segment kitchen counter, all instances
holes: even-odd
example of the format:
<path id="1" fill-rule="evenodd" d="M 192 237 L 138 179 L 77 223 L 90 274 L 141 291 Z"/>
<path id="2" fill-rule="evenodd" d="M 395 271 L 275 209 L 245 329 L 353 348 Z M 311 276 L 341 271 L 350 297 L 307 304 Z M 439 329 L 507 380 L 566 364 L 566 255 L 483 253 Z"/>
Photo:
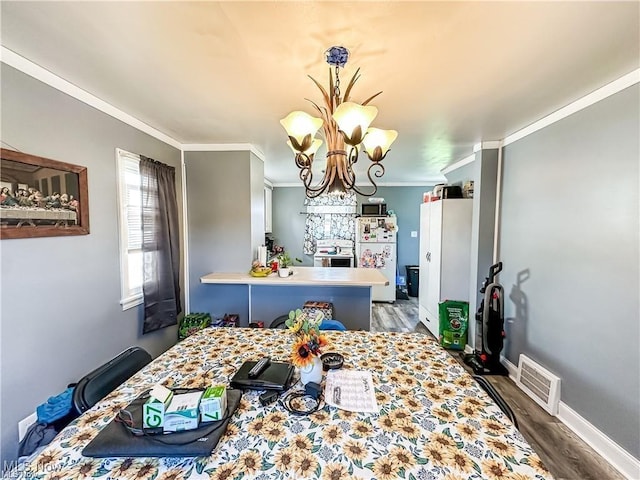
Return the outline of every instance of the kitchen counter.
<path id="1" fill-rule="evenodd" d="M 262 321 L 267 328 L 275 318 L 303 306 L 306 301 L 324 301 L 333 303 L 334 319 L 339 320 L 350 330 L 370 330 L 372 310 L 372 286 L 377 285 L 385 286 L 389 283 L 384 275 L 376 269 L 327 267 L 291 267 L 294 273 L 288 277 L 282 278 L 275 273 L 264 277 L 254 277 L 247 273 L 211 273 L 200 277 L 201 283 L 207 285 L 207 298 L 200 298 L 201 311 L 208 311 L 215 316 L 225 313 L 216 311 L 222 307 L 227 311 L 240 312 L 240 325 L 245 326 L 252 322 Z"/>
<path id="2" fill-rule="evenodd" d="M 265 277 L 254 277 L 246 273 L 212 273 L 201 277 L 201 283 L 260 285 L 299 285 L 320 286 L 324 285 L 343 286 L 356 286 L 369 287 L 375 285 L 388 285 L 388 281 L 385 276 L 376 269 L 364 268 L 314 267 L 290 267 L 294 274 L 281 279 L 276 272 Z"/>

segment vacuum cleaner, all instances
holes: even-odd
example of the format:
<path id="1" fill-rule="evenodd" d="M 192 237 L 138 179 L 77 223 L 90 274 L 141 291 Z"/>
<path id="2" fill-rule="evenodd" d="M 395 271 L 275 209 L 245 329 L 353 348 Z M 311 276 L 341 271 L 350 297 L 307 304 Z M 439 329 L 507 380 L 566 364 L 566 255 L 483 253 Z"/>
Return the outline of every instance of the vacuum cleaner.
<path id="1" fill-rule="evenodd" d="M 476 375 L 508 375 L 508 370 L 500 363 L 500 354 L 504 346 L 505 330 L 504 332 L 503 287 L 494 279 L 502 269 L 502 261 L 489 267 L 489 276 L 485 280 L 479 293 L 484 294 L 480 306 L 476 314 L 476 333 L 475 352 L 464 356 L 465 363 L 471 367 Z"/>

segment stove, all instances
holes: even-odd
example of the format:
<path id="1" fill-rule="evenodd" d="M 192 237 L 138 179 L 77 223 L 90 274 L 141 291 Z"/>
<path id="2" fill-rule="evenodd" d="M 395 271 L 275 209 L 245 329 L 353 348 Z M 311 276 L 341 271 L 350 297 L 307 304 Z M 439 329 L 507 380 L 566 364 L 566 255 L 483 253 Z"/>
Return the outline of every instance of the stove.
<path id="1" fill-rule="evenodd" d="M 314 267 L 354 267 L 354 261 L 353 241 L 341 239 L 325 239 L 316 241 L 316 252 L 314 255 Z"/>

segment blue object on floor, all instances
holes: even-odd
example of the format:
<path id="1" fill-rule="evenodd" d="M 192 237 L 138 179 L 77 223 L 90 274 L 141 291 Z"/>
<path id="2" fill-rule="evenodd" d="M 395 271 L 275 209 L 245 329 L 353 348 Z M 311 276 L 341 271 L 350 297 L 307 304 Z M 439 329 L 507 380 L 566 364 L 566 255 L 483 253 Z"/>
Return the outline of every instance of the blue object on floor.
<path id="1" fill-rule="evenodd" d="M 72 405 L 72 396 L 74 387 L 70 387 L 61 393 L 55 396 L 50 397 L 47 402 L 42 404 L 37 407 L 37 417 L 39 423 L 49 424 L 67 415 L 71 411 Z"/>
<path id="2" fill-rule="evenodd" d="M 344 331 L 348 330 L 346 328 L 340 321 L 331 319 L 323 319 L 319 327 L 320 330 L 329 330 Z"/>

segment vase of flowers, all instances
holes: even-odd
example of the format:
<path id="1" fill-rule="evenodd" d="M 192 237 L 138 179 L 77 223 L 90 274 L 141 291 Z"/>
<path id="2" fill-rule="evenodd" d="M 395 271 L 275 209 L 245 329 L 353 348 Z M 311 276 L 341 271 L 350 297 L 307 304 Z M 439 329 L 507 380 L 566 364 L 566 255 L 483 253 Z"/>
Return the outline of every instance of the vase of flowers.
<path id="1" fill-rule="evenodd" d="M 308 314 L 299 309 L 289 312 L 289 317 L 286 322 L 289 331 L 293 333 L 295 337 L 292 349 L 292 363 L 300 369 L 301 381 L 304 385 L 309 382 L 321 383 L 322 378 L 323 366 L 320 357 L 324 348 L 328 345 L 327 339 L 324 335 L 320 334 L 319 326 L 324 316 L 322 312 L 318 312 L 313 318 Z"/>

